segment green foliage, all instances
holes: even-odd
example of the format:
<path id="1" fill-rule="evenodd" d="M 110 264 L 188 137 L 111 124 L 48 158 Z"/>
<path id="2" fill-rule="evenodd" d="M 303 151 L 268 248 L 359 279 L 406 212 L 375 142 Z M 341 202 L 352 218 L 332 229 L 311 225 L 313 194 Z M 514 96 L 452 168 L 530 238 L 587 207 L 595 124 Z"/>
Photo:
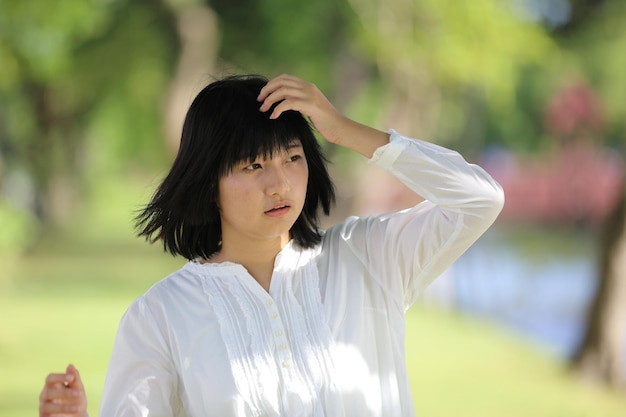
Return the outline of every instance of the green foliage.
<path id="1" fill-rule="evenodd" d="M 540 153 L 551 148 L 554 141 L 546 137 L 543 111 L 552 92 L 551 86 L 557 76 L 551 69 L 537 66 L 520 69 L 519 78 L 515 86 L 513 108 L 508 107 L 490 106 L 486 109 L 484 138 L 485 143 L 501 145 L 513 151 L 532 151 Z"/>
<path id="2" fill-rule="evenodd" d="M 175 33 L 163 31 L 163 26 L 154 13 L 142 7 L 130 7 L 126 10 L 119 11 L 109 34 L 81 50 L 77 55 L 77 72 L 70 84 L 93 94 L 93 107 L 87 118 L 86 138 L 90 151 L 89 156 L 100 162 L 99 168 L 103 170 L 123 170 L 129 163 L 152 167 L 161 163 L 166 155 L 162 130 L 163 103 L 177 53 Z"/>
<path id="3" fill-rule="evenodd" d="M 401 66 L 403 71 L 412 72 L 426 71 L 429 77 L 443 87 L 475 86 L 484 90 L 488 102 L 498 106 L 512 107 L 520 69 L 530 65 L 545 64 L 550 54 L 556 52 L 553 43 L 541 27 L 521 21 L 501 1 L 483 0 L 468 2 L 430 0 L 396 1 L 350 0 L 363 21 L 367 36 L 380 65 L 384 67 Z"/>
<path id="4" fill-rule="evenodd" d="M 421 102 L 416 119 L 426 114 L 435 119 L 435 128 L 427 131 L 436 136 L 438 141 L 463 151 L 478 150 L 489 143 L 496 143 L 512 149 L 541 151 L 552 147 L 554 140 L 547 135 L 543 119 L 546 104 L 559 89 L 576 80 L 588 81 L 595 88 L 605 107 L 606 136 L 614 142 L 625 138 L 626 88 L 624 74 L 626 70 L 624 24 L 626 3 L 613 0 L 601 2 L 572 1 L 572 20 L 562 28 L 554 28 L 525 14 L 523 7 L 513 7 L 513 3 L 494 0 L 481 0 L 469 2 L 430 0 L 349 0 L 362 24 L 360 37 L 368 52 L 377 62 L 394 95 L 414 94 L 413 101 Z M 540 7 L 535 3 L 522 1 L 515 4 L 529 7 Z"/>
<path id="5" fill-rule="evenodd" d="M 3 0 L 0 4 L 0 55 L 4 58 L 0 70 L 0 111 L 7 116 L 6 137 L 18 150 L 43 142 L 42 137 L 53 135 L 70 136 L 74 139 L 61 139 L 60 147 L 85 140 L 85 128 L 110 107 L 116 107 L 107 123 L 118 125 L 116 138 L 111 136 L 97 139 L 119 143 L 111 151 L 120 153 L 115 157 L 135 158 L 146 149 L 149 155 L 160 141 L 160 125 L 161 101 L 170 76 L 177 52 L 176 35 L 173 22 L 164 17 L 160 9 L 152 8 L 149 3 L 119 0 L 101 1 L 74 0 L 61 2 L 53 7 L 42 7 L 42 3 L 28 1 L 22 2 Z M 15 158 L 24 158 L 18 153 Z M 40 91 L 39 97 L 33 91 Z M 25 163 L 23 159 L 15 162 Z"/>
<path id="6" fill-rule="evenodd" d="M 0 223 L 3 227 L 0 227 L 0 252 L 4 252 L 7 256 L 11 253 L 18 253 L 26 248 L 32 241 L 37 232 L 34 225 L 35 224 L 29 212 L 25 210 L 19 210 L 0 200 Z"/>
<path id="7" fill-rule="evenodd" d="M 173 14 L 157 2 L 136 2 L 124 0 L 69 0 L 45 7 L 41 2 L 0 0 L 0 55 L 3 63 L 0 67 L 0 122 L 0 162 L 6 175 L 15 171 L 27 172 L 35 194 L 31 209 L 41 223 L 54 222 L 54 212 L 49 208 L 56 197 L 49 186 L 59 176 L 70 177 L 79 191 L 85 184 L 80 181 L 124 169 L 130 163 L 147 167 L 164 160 L 165 152 L 161 130 L 162 102 L 177 54 L 177 37 Z"/>
<path id="8" fill-rule="evenodd" d="M 102 31 L 111 15 L 110 11 L 116 0 L 104 2 L 102 1 L 68 0 L 50 5 L 34 1 L 0 0 L 0 37 L 2 41 L 0 48 L 3 64 L 0 68 L 0 87 L 6 89 L 21 82 L 27 77 L 40 82 L 46 82 L 61 77 L 71 69 L 73 62 L 73 55 L 75 47 L 86 39 L 92 38 Z"/>
<path id="9" fill-rule="evenodd" d="M 334 61 L 338 52 L 345 43 L 347 22 L 343 12 L 345 5 L 344 1 L 325 0 L 306 2 L 295 2 L 288 0 L 211 0 L 210 4 L 220 16 L 222 37 L 220 55 L 243 72 L 257 72 L 271 77 L 283 72 L 290 72 L 317 83 L 322 89 L 329 86 Z"/>

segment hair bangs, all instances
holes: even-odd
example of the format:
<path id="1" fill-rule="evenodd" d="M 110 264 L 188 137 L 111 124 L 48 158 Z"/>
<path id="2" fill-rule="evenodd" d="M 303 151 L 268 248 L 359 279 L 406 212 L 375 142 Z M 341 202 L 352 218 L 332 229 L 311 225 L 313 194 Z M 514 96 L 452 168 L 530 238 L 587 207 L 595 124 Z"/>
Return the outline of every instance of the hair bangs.
<path id="1" fill-rule="evenodd" d="M 290 110 L 282 113 L 278 119 L 269 119 L 272 109 L 264 113 L 255 108 L 256 113 L 253 118 L 251 113 L 246 114 L 247 123 L 239 125 L 232 130 L 231 139 L 224 144 L 223 157 L 220 163 L 219 176 L 227 175 L 237 165 L 241 163 L 253 162 L 259 158 L 265 159 L 272 158 L 275 153 L 285 151 L 292 147 L 294 142 L 302 144 L 305 136 L 310 133 L 310 127 L 306 119 L 298 112 Z"/>

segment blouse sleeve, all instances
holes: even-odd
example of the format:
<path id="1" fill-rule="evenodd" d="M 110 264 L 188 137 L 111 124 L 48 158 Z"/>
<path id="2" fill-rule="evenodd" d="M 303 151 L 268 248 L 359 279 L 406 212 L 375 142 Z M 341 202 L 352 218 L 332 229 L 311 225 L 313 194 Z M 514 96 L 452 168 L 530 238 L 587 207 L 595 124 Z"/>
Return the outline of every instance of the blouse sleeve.
<path id="1" fill-rule="evenodd" d="M 99 415 L 111 417 L 183 417 L 177 392 L 177 376 L 164 335 L 153 312 L 142 297 L 135 301 L 130 307 L 121 320 L 110 361 L 105 383 Z"/>
<path id="2" fill-rule="evenodd" d="M 502 209 L 504 202 L 504 194 L 499 184 L 478 166 L 468 163 L 456 152 L 431 143 L 404 137 L 392 130 L 390 143 L 378 149 L 369 162 L 376 164 L 394 175 L 413 191 L 426 200 L 410 209 L 375 217 L 361 218 L 351 218 L 342 225 L 340 231 L 341 239 L 349 245 L 373 279 L 378 280 L 383 290 L 390 291 L 407 308 L 414 302 L 419 293 L 448 267 L 490 227 Z"/>

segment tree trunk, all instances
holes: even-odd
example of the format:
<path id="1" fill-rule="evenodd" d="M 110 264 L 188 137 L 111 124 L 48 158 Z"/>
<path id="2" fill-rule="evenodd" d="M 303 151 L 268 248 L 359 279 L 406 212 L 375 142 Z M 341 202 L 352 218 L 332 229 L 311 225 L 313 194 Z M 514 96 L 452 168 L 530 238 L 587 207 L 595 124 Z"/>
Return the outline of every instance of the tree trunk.
<path id="1" fill-rule="evenodd" d="M 192 5 L 175 9 L 178 35 L 181 43 L 181 48 L 174 77 L 170 84 L 164 110 L 165 134 L 168 147 L 175 153 L 178 149 L 182 127 L 187 110 L 196 94 L 211 81 L 215 71 L 219 45 L 218 19 L 212 9 L 203 5 Z"/>
<path id="2" fill-rule="evenodd" d="M 601 235 L 599 265 L 599 281 L 597 291 L 588 314 L 587 327 L 586 332 L 580 347 L 572 359 L 572 367 L 585 377 L 593 380 L 606 382 L 615 386 L 626 387 L 624 355 L 626 351 L 626 235 L 626 192 L 624 192 L 619 203 L 605 223 L 604 229 Z"/>

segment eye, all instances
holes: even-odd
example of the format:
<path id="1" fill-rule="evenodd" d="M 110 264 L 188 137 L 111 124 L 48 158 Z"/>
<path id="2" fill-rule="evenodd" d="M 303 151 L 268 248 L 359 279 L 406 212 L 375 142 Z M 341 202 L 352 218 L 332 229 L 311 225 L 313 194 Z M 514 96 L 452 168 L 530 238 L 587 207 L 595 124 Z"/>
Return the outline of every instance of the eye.
<path id="1" fill-rule="evenodd" d="M 302 159 L 302 156 L 298 154 L 294 154 L 289 157 L 289 162 L 294 162 L 299 160 Z"/>
<path id="2" fill-rule="evenodd" d="M 261 164 L 259 163 L 253 163 L 248 165 L 243 168 L 246 171 L 254 171 L 254 170 L 262 168 Z"/>

